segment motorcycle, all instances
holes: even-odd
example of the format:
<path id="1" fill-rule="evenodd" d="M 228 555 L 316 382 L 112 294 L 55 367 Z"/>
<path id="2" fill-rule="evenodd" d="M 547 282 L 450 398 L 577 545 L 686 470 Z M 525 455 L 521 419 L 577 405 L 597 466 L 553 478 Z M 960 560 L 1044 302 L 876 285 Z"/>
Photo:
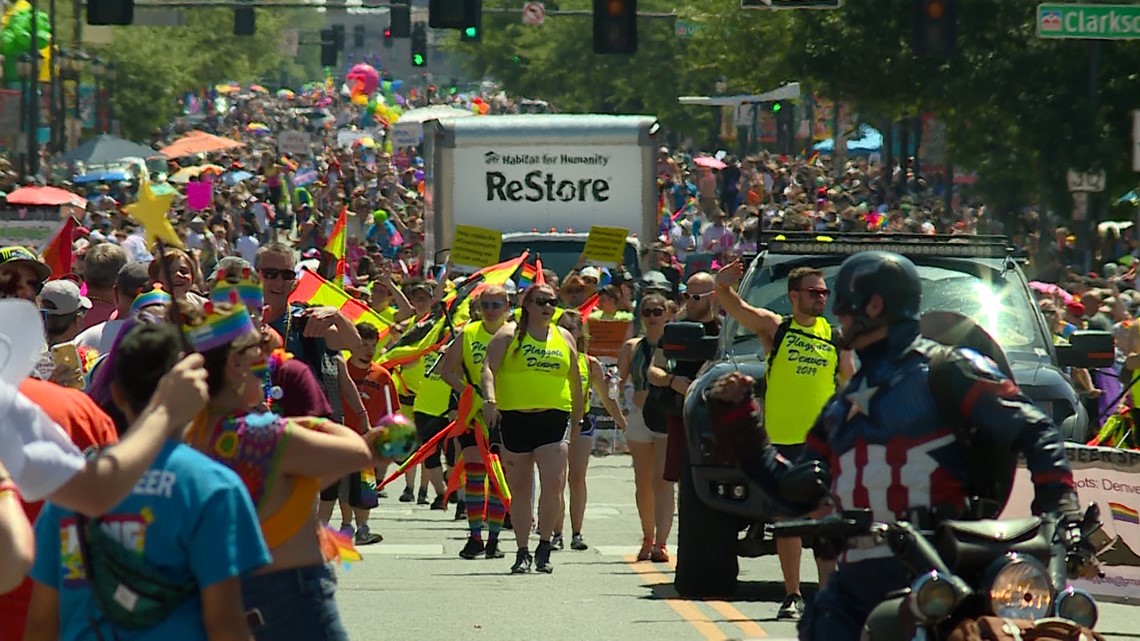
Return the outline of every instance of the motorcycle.
<path id="1" fill-rule="evenodd" d="M 862 641 L 946 640 L 963 624 L 993 616 L 1005 621 L 1004 625 L 1020 622 L 1024 630 L 1060 625 L 1066 629 L 1075 629 L 1072 624 L 1093 630 L 1099 613 L 1093 596 L 1071 586 L 1068 579 L 1096 575 L 1096 554 L 1111 542 L 1101 527 L 1099 506 L 1091 503 L 1079 522 L 1060 522 L 1048 517 L 969 521 L 943 520 L 932 530 L 920 530 L 906 520 L 887 524 L 872 521 L 870 510 L 848 510 L 817 519 L 783 521 L 770 525 L 773 536 L 808 538 L 817 550 L 839 551 L 851 544 L 888 546 L 914 577 L 910 586 L 890 595 L 871 612 L 862 631 Z M 1047 634 L 1044 638 L 1064 638 Z"/>

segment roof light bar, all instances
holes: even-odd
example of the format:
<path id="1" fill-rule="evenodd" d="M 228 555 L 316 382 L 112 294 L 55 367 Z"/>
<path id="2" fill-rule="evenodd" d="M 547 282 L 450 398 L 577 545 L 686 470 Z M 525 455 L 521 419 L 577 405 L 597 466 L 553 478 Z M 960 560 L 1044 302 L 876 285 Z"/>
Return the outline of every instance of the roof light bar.
<path id="1" fill-rule="evenodd" d="M 1010 255 L 1012 250 L 1004 236 L 933 235 L 907 234 L 841 234 L 827 235 L 810 232 L 783 232 L 775 234 L 762 234 L 762 248 L 773 254 L 819 254 L 848 255 L 864 251 L 885 251 L 914 256 L 924 256 L 1002 258 Z"/>

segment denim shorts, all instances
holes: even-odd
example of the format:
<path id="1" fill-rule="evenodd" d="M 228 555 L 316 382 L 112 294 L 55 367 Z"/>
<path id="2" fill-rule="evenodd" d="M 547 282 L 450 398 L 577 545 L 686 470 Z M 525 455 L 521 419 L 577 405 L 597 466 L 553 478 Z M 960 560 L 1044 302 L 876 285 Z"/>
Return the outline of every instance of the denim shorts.
<path id="1" fill-rule="evenodd" d="M 250 576 L 242 579 L 242 593 L 247 621 L 257 641 L 349 641 L 349 637 L 344 627 L 335 603 L 337 580 L 331 565 L 321 564 Z"/>

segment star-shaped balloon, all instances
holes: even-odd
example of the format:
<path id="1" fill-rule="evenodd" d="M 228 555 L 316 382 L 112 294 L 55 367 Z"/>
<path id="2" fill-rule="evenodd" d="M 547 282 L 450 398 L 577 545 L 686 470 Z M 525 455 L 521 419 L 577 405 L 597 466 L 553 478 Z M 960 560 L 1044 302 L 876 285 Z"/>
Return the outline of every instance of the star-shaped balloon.
<path id="1" fill-rule="evenodd" d="M 140 185 L 138 201 L 126 207 L 127 212 L 143 226 L 147 243 L 152 243 L 156 240 L 161 240 L 168 245 L 181 248 L 183 244 L 166 215 L 170 208 L 174 198 L 174 194 L 156 194 L 152 188 L 149 181 L 143 180 Z"/>

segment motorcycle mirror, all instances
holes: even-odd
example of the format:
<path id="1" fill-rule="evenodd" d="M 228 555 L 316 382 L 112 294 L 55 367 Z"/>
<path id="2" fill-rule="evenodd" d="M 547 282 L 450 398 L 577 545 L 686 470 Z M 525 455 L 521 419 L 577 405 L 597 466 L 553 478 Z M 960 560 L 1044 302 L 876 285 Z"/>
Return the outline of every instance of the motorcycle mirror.
<path id="1" fill-rule="evenodd" d="M 712 360 L 716 357 L 718 346 L 718 336 L 706 336 L 703 324 L 698 322 L 682 321 L 676 321 L 665 324 L 662 340 L 662 346 L 665 357 L 670 360 L 678 361 L 701 362 Z"/>
<path id="2" fill-rule="evenodd" d="M 1070 337 L 1068 345 L 1059 345 L 1055 346 L 1059 366 L 1064 367 L 1091 368 L 1110 368 L 1114 366 L 1114 338 L 1112 333 L 1101 331 L 1083 330 L 1074 332 Z"/>

